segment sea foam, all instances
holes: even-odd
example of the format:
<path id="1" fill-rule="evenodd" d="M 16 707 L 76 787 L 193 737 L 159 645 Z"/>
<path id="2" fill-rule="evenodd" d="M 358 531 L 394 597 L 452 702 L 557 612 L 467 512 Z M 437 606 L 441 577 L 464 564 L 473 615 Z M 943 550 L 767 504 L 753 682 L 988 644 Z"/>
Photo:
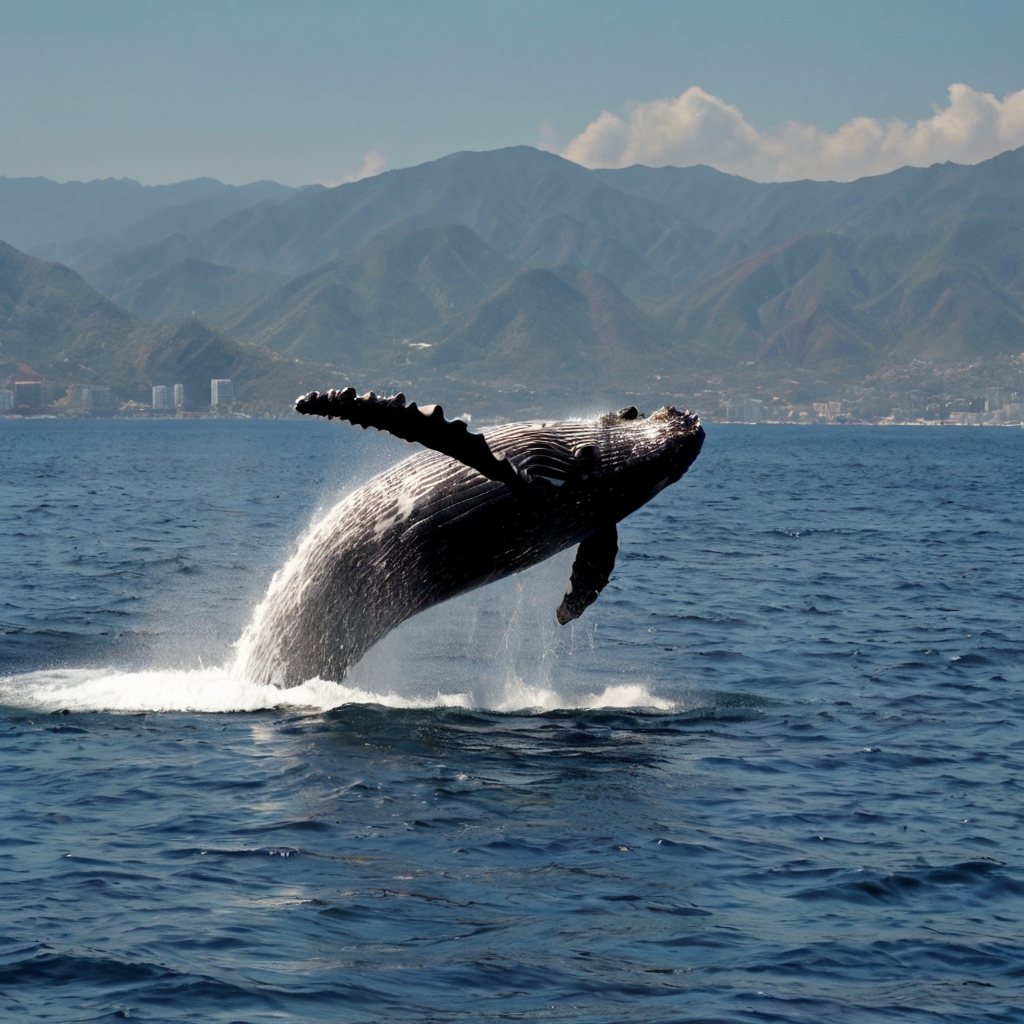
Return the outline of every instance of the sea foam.
<path id="1" fill-rule="evenodd" d="M 66 710 L 78 712 L 97 711 L 129 713 L 150 712 L 195 712 L 208 713 L 249 712 L 284 707 L 324 711 L 348 704 L 371 704 L 394 708 L 462 707 L 507 713 L 578 709 L 641 707 L 665 711 L 674 710 L 676 704 L 653 695 L 641 684 L 608 685 L 600 692 L 569 694 L 515 680 L 483 701 L 468 693 L 443 693 L 410 696 L 386 690 L 376 691 L 315 678 L 289 689 L 247 681 L 228 667 L 189 670 L 149 669 L 138 672 L 109 669 L 66 669 L 38 671 L 0 678 L 0 704 L 41 712 Z"/>

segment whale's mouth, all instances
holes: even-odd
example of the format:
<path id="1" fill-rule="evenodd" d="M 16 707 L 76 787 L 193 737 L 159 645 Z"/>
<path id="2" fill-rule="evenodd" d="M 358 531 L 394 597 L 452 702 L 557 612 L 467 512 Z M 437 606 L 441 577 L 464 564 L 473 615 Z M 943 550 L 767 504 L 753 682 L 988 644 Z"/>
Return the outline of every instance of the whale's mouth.
<path id="1" fill-rule="evenodd" d="M 650 483 L 644 501 L 648 501 L 670 485 L 678 482 L 698 457 L 706 436 L 698 416 L 669 406 L 654 413 L 643 423 L 646 429 L 638 439 L 634 465 Z"/>
<path id="2" fill-rule="evenodd" d="M 646 500 L 649 501 L 656 496 L 673 482 L 671 477 L 666 476 L 655 484 L 655 485 L 650 492 Z"/>

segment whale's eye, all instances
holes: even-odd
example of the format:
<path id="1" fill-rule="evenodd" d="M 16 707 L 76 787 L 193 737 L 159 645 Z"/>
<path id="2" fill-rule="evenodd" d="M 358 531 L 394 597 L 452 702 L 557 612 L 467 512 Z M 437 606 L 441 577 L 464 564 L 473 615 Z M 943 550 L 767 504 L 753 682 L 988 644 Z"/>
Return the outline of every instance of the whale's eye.
<path id="1" fill-rule="evenodd" d="M 599 466 L 601 458 L 601 451 L 598 443 L 590 442 L 578 446 L 574 449 L 573 454 L 574 459 L 580 471 L 586 473 L 591 472 Z"/>
<path id="2" fill-rule="evenodd" d="M 630 421 L 644 418 L 643 414 L 634 406 L 630 406 L 611 413 L 606 413 L 600 417 L 600 422 L 604 424 L 613 426 L 617 423 L 624 421 Z"/>

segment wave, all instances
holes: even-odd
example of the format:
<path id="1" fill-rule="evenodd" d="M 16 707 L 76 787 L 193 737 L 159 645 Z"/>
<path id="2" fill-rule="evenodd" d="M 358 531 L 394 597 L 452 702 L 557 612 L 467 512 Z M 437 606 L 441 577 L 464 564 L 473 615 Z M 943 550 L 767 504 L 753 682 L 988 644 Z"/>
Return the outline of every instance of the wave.
<path id="1" fill-rule="evenodd" d="M 367 704 L 395 708 L 455 707 L 495 711 L 504 713 L 607 708 L 642 708 L 666 712 L 678 710 L 678 703 L 653 695 L 643 684 L 623 683 L 606 685 L 600 692 L 566 694 L 550 688 L 514 681 L 484 699 L 460 692 L 410 696 L 390 691 L 376 691 L 315 678 L 290 689 L 248 681 L 227 667 L 190 670 L 151 669 L 140 671 L 105 669 L 71 669 L 49 670 L 0 677 L 0 705 L 38 712 L 68 711 L 81 712 L 193 712 L 206 713 L 251 712 L 277 708 L 290 708 L 326 711 L 348 704 Z"/>

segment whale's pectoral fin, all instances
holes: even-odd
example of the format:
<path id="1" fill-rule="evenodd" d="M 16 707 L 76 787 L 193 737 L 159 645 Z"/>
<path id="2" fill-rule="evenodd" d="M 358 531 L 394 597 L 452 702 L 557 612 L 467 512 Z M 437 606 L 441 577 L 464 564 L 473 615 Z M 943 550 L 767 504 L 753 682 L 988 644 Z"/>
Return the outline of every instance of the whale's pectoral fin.
<path id="1" fill-rule="evenodd" d="M 572 569 L 569 585 L 556 614 L 558 622 L 563 625 L 577 618 L 595 601 L 606 584 L 614 567 L 617 550 L 617 529 L 613 523 L 600 528 L 580 543 Z"/>
<path id="2" fill-rule="evenodd" d="M 296 412 L 343 419 L 364 428 L 371 427 L 440 452 L 476 470 L 489 479 L 504 483 L 516 492 L 528 492 L 534 482 L 527 473 L 519 471 L 503 454 L 494 455 L 483 435 L 470 432 L 463 420 L 446 420 L 441 405 L 418 407 L 415 402 L 409 404 L 402 393 L 389 398 L 378 397 L 372 392 L 360 397 L 352 387 L 340 391 L 311 392 L 295 401 Z"/>

